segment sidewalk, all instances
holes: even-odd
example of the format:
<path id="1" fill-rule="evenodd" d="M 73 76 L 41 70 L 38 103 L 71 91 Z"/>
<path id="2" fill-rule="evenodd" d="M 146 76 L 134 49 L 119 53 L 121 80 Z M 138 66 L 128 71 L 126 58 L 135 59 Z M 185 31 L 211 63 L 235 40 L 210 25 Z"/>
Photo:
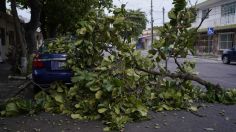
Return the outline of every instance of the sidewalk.
<path id="1" fill-rule="evenodd" d="M 194 58 L 206 59 L 211 60 L 217 61 L 221 61 L 221 56 L 211 56 L 207 55 L 204 55 L 200 56 L 194 56 Z"/>
<path id="2" fill-rule="evenodd" d="M 9 81 L 8 76 L 10 73 L 10 65 L 9 65 L 5 63 L 1 64 L 0 65 L 0 102 L 1 102 L 8 98 L 12 96 L 19 90 L 18 87 L 22 84 L 24 80 L 10 80 Z"/>

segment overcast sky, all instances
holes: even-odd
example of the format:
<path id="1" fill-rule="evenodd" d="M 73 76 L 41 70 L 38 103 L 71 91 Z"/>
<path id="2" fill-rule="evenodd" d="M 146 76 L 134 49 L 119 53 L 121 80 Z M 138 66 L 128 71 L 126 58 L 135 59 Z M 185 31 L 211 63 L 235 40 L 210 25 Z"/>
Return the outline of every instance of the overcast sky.
<path id="1" fill-rule="evenodd" d="M 162 9 L 164 6 L 165 10 L 165 22 L 168 21 L 167 14 L 173 6 L 172 4 L 173 0 L 153 0 L 153 10 L 154 22 L 154 26 L 157 26 L 162 25 L 163 21 Z M 120 6 L 122 4 L 126 4 L 126 8 L 129 9 L 141 9 L 141 11 L 145 12 L 147 17 L 149 21 L 147 25 L 149 25 L 146 27 L 150 27 L 150 14 L 151 0 L 112 0 L 114 1 L 114 5 Z M 18 9 L 19 15 L 20 15 L 28 19 L 30 19 L 30 15 L 29 10 L 23 10 L 25 11 L 19 10 Z M 196 1 L 201 2 L 206 0 L 190 0 L 193 5 Z"/>
<path id="2" fill-rule="evenodd" d="M 167 14 L 171 9 L 173 6 L 172 4 L 173 0 L 153 0 L 153 12 L 154 22 L 154 26 L 157 26 L 162 25 L 163 21 L 163 17 L 162 12 L 163 6 L 165 9 L 165 22 L 168 21 L 169 21 Z M 113 0 L 115 5 L 120 6 L 122 4 L 126 4 L 126 7 L 129 9 L 140 9 L 145 12 L 147 17 L 149 21 L 147 25 L 150 27 L 150 21 L 151 17 L 150 16 L 151 4 L 151 0 Z M 202 2 L 206 0 L 190 0 L 192 4 L 195 4 L 197 2 Z"/>

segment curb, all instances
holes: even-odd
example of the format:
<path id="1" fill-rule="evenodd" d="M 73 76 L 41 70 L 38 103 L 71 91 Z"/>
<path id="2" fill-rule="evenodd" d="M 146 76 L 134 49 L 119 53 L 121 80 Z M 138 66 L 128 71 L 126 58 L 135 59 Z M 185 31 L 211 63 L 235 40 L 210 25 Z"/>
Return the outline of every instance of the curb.
<path id="1" fill-rule="evenodd" d="M 211 57 L 213 58 L 209 57 L 204 57 L 198 56 L 194 56 L 194 58 L 204 59 L 208 60 L 221 61 L 221 57 L 216 58 L 215 56 L 215 58 Z"/>

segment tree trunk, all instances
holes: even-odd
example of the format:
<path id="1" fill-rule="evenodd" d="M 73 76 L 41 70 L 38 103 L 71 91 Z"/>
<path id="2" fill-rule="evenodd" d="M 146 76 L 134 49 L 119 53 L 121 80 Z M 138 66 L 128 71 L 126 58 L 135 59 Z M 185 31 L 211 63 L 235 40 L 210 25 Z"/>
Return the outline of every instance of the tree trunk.
<path id="1" fill-rule="evenodd" d="M 45 13 L 46 13 L 45 10 L 46 3 L 45 0 L 44 0 L 42 4 L 42 8 L 40 9 L 42 9 L 41 13 L 40 18 L 41 25 L 40 25 L 42 33 L 44 39 L 47 39 L 48 37 L 47 29 L 46 22 L 47 24 L 46 19 L 47 19 Z"/>
<path id="2" fill-rule="evenodd" d="M 24 32 L 24 31 L 20 23 L 20 22 L 16 8 L 16 0 L 11 0 L 11 11 L 13 16 L 15 32 L 16 34 L 16 43 L 17 41 L 16 47 L 12 48 L 17 51 L 16 52 L 15 56 L 13 56 L 16 60 L 15 64 L 12 65 L 13 67 L 14 72 L 17 72 L 20 66 L 21 72 L 22 73 L 26 73 L 27 71 L 27 66 L 26 68 L 27 62 L 26 63 L 27 51 L 27 47 L 24 37 L 25 39 Z"/>
<path id="3" fill-rule="evenodd" d="M 35 33 L 38 27 L 39 29 L 40 25 L 40 20 L 41 8 L 41 4 L 39 0 L 28 0 L 28 6 L 30 7 L 31 11 L 31 18 L 30 22 L 25 25 L 26 36 L 26 40 L 28 48 L 28 53 L 29 55 L 33 53 L 34 50 L 36 50 L 36 42 Z"/>
<path id="4" fill-rule="evenodd" d="M 5 13 L 6 13 L 6 0 L 0 0 L 0 12 Z"/>

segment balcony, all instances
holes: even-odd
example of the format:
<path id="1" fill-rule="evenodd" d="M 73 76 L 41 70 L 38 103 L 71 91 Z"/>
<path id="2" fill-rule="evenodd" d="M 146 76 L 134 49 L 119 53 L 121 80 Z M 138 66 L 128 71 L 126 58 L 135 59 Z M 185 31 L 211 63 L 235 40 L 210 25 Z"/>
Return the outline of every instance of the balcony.
<path id="1" fill-rule="evenodd" d="M 233 15 L 222 16 L 218 15 L 220 16 L 215 16 L 214 18 L 210 17 L 204 21 L 200 28 L 200 30 L 203 29 L 205 29 L 209 27 L 216 27 L 214 28 L 218 27 L 217 28 L 228 26 L 231 25 L 236 24 L 236 14 L 231 14 Z M 191 27 L 197 27 L 199 24 L 201 20 L 202 19 L 197 19 L 197 21 L 191 25 L 193 26 Z"/>

